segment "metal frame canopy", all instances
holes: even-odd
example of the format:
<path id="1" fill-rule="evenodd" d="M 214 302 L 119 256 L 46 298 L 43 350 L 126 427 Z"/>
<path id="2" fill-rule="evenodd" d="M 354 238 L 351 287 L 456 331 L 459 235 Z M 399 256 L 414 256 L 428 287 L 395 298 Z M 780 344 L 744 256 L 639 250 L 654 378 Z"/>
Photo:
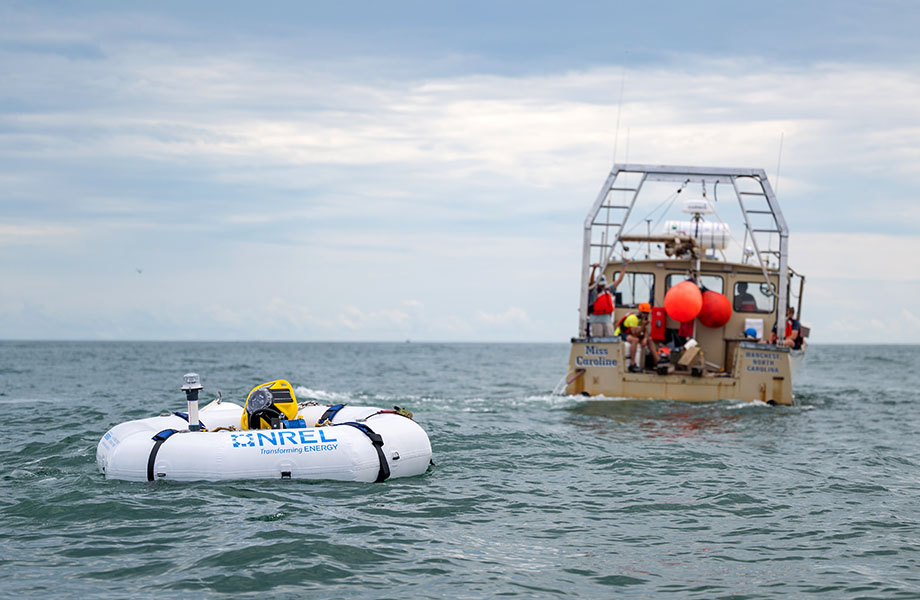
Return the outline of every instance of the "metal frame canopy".
<path id="1" fill-rule="evenodd" d="M 784 331 L 788 274 L 788 228 L 773 190 L 763 169 L 755 169 L 629 164 L 615 164 L 601 189 L 584 222 L 583 254 L 579 310 L 579 335 L 585 335 L 587 330 L 587 308 L 589 275 L 592 247 L 600 251 L 600 273 L 604 272 L 623 233 L 643 186 L 647 182 L 673 182 L 683 185 L 689 183 L 730 184 L 735 192 L 742 214 L 747 235 L 752 243 L 766 282 L 770 284 L 764 255 L 773 255 L 778 259 L 780 288 L 774 291 L 778 299 L 776 310 L 777 332 Z M 779 250 L 769 250 L 764 237 L 774 234 L 779 235 Z M 639 175 L 638 183 L 631 185 L 617 180 L 623 174 Z M 766 227 L 754 227 L 752 219 L 771 217 Z M 755 182 L 754 191 L 746 191 L 751 185 L 738 187 L 741 180 Z M 595 231 L 600 232 L 600 243 L 595 243 L 592 236 Z"/>

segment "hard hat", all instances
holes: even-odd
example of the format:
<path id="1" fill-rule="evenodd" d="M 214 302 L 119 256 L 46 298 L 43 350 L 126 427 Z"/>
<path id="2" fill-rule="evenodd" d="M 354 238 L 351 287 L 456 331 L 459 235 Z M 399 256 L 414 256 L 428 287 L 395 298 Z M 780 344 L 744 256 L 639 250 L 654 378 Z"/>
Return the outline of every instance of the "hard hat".
<path id="1" fill-rule="evenodd" d="M 649 303 L 647 302 L 643 302 L 638 305 L 638 309 L 639 311 L 644 313 L 648 313 L 651 311 L 651 307 Z"/>

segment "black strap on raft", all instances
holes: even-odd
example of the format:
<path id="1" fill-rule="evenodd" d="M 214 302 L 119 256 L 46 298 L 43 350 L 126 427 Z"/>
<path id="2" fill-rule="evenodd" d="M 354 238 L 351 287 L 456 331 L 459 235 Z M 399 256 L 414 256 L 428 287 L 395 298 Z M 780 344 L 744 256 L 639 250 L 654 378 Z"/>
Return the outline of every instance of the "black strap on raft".
<path id="1" fill-rule="evenodd" d="M 187 413 L 181 412 L 174 412 L 173 414 L 181 418 L 187 422 L 189 421 L 189 418 Z M 202 430 L 206 430 L 207 429 L 203 423 L 201 421 L 199 417 L 199 424 Z"/>
<path id="2" fill-rule="evenodd" d="M 324 424 L 332 424 L 332 421 L 338 412 L 343 408 L 344 408 L 345 404 L 337 404 L 327 408 L 327 409 L 317 421 L 317 426 L 324 426 Z"/>
<path id="3" fill-rule="evenodd" d="M 363 432 L 369 438 L 376 450 L 380 465 L 377 478 L 375 481 L 377 483 L 385 481 L 390 475 L 390 470 L 385 456 L 382 450 L 384 443 L 382 437 L 365 424 L 356 422 L 346 422 L 335 425 L 344 425 L 351 426 Z"/>
<path id="4" fill-rule="evenodd" d="M 158 433 L 154 436 L 152 438 L 155 442 L 152 448 L 148 459 L 147 468 L 147 481 L 154 481 L 154 468 L 156 456 L 161 445 L 171 436 L 178 431 L 174 429 L 167 429 Z"/>

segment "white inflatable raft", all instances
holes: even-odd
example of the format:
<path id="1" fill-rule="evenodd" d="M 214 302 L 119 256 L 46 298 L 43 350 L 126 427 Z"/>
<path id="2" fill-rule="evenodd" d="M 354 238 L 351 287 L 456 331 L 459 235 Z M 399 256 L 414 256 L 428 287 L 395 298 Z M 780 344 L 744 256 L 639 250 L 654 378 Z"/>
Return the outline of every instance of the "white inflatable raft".
<path id="1" fill-rule="evenodd" d="M 281 421 L 279 429 L 245 429 L 240 426 L 245 409 L 235 403 L 217 400 L 197 411 L 197 389 L 194 407 L 189 400 L 191 418 L 182 413 L 130 421 L 115 426 L 104 435 L 97 446 L 97 465 L 106 478 L 134 481 L 174 480 L 178 481 L 270 479 L 297 479 L 378 482 L 393 478 L 414 476 L 425 473 L 431 461 L 432 452 L 428 436 L 406 411 L 342 405 L 329 406 L 302 404 L 297 406 L 297 420 Z M 194 424 L 199 419 L 202 430 L 194 430 Z"/>

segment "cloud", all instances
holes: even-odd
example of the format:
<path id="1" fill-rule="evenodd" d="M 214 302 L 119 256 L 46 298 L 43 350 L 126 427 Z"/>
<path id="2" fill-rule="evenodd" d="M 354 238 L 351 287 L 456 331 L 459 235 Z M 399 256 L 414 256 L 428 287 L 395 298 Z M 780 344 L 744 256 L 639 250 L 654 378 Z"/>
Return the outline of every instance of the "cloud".
<path id="1" fill-rule="evenodd" d="M 419 178 L 462 180 L 481 172 L 537 187 L 583 184 L 586 164 L 605 169 L 611 158 L 617 109 L 613 91 L 626 81 L 619 146 L 625 157 L 627 127 L 631 160 L 682 163 L 689 157 L 701 164 L 775 165 L 780 132 L 785 132 L 785 164 L 796 173 L 815 168 L 848 168 L 857 172 L 904 176 L 917 183 L 915 165 L 920 146 L 920 106 L 909 100 L 920 95 L 920 77 L 915 69 L 832 63 L 794 67 L 697 58 L 680 67 L 631 70 L 603 67 L 547 75 L 516 77 L 490 75 L 360 82 L 337 73 L 336 64 L 315 65 L 305 71 L 297 62 L 249 54 L 197 57 L 161 49 L 151 61 L 143 45 L 126 46 L 126 58 L 100 66 L 95 61 L 75 68 L 90 77 L 103 67 L 115 76 L 71 84 L 101 97 L 121 96 L 123 103 L 4 115 L 6 147 L 31 157 L 114 156 L 180 163 L 197 160 L 224 176 L 258 178 L 258 170 L 238 172 L 240 166 L 347 166 L 392 165 Z M 832 148 L 848 148 L 844 155 L 827 151 Z"/>
<path id="2" fill-rule="evenodd" d="M 56 244 L 65 243 L 64 237 L 68 240 L 78 233 L 76 228 L 62 224 L 52 224 L 44 225 L 35 223 L 22 225 L 10 224 L 0 224 L 0 245 L 9 244 L 33 244 L 37 243 L 48 244 Z"/>
<path id="3" fill-rule="evenodd" d="M 920 334 L 920 319 L 907 309 L 903 308 L 890 314 L 883 313 L 866 320 L 863 326 L 858 331 L 853 320 L 843 319 L 836 319 L 824 326 L 823 330 L 817 333 L 825 339 L 830 339 L 836 342 L 851 343 L 875 343 L 880 344 L 903 343 L 914 343 Z M 817 332 L 812 331 L 812 337 Z"/>
<path id="4" fill-rule="evenodd" d="M 26 103 L 57 77 L 66 76 L 67 98 L 87 96 L 86 103 L 64 102 L 38 110 L 3 113 L 0 155 L 55 161 L 130 159 L 201 169 L 196 176 L 223 185 L 255 184 L 272 191 L 311 188 L 318 173 L 343 194 L 373 190 L 375 196 L 396 198 L 401 206 L 419 207 L 430 199 L 406 190 L 447 184 L 468 188 L 479 178 L 487 189 L 575 189 L 580 194 L 596 187 L 611 160 L 614 137 L 619 137 L 620 158 L 646 162 L 699 163 L 760 166 L 776 164 L 780 132 L 785 134 L 786 191 L 810 184 L 803 175 L 814 169 L 844 168 L 873 177 L 900 176 L 917 183 L 915 165 L 920 144 L 920 106 L 909 100 L 918 96 L 920 77 L 915 69 L 832 63 L 781 66 L 758 61 L 691 58 L 680 64 L 633 70 L 607 66 L 530 76 L 487 75 L 363 78 L 331 61 L 304 62 L 270 53 L 271 48 L 217 54 L 203 49 L 176 48 L 119 40 L 117 56 L 65 66 L 38 54 L 15 66 L 18 85 L 7 92 Z M 547 210 L 558 196 L 531 194 L 528 203 L 508 203 L 504 194 L 471 194 L 468 202 L 501 210 Z M 351 167 L 395 170 L 403 175 L 387 178 L 375 172 L 373 182 L 342 173 L 329 182 L 330 169 Z M 620 81 L 626 82 L 620 132 L 615 131 Z M 229 217 L 243 221 L 257 217 L 245 213 Z M 906 197 L 888 199 L 908 208 Z M 13 187 L 25 194 L 26 183 Z"/>
<path id="5" fill-rule="evenodd" d="M 807 276 L 806 315 L 815 321 L 815 340 L 846 341 L 870 334 L 853 331 L 853 320 L 886 301 L 892 309 L 880 322 L 891 339 L 918 339 L 897 330 L 894 321 L 914 323 L 920 210 L 914 199 L 920 143 L 920 72 L 910 63 L 802 62 L 779 64 L 754 58 L 729 59 L 683 56 L 637 68 L 582 62 L 540 68 L 441 72 L 427 66 L 444 57 L 361 57 L 281 51 L 271 40 L 256 36 L 239 45 L 207 39 L 189 43 L 200 32 L 173 19 L 144 18 L 143 37 L 125 14 L 108 18 L 15 19 L 4 27 L 14 45 L 0 46 L 5 105 L 0 115 L 0 180 L 3 184 L 0 245 L 32 246 L 28 264 L 17 255 L 0 256 L 0 278 L 17 283 L 4 314 L 28 314 L 15 307 L 41 306 L 65 337 L 89 331 L 66 323 L 93 322 L 104 332 L 150 332 L 131 325 L 137 310 L 158 323 L 157 335 L 185 335 L 199 325 L 210 335 L 283 338 L 429 338 L 566 340 L 574 331 L 582 221 L 614 158 L 614 138 L 620 161 L 772 168 L 777 163 L 780 133 L 784 135 L 780 192 L 792 233 L 792 266 Z M 177 300 L 170 285 L 177 281 L 196 281 L 202 296 Z M 259 281 L 283 282 L 282 292 L 262 293 Z"/>
<path id="6" fill-rule="evenodd" d="M 920 235 L 887 235 L 872 233 L 843 233 L 811 232 L 807 233 L 792 233 L 790 240 L 791 266 L 808 277 L 813 278 L 854 280 L 860 283 L 871 281 L 920 282 Z"/>
<path id="7" fill-rule="evenodd" d="M 516 325 L 530 325 L 530 320 L 527 314 L 523 309 L 516 307 L 511 307 L 503 313 L 495 314 L 491 314 L 484 311 L 477 311 L 475 315 L 476 320 L 491 326 L 498 326 L 502 327 Z"/>
<path id="8" fill-rule="evenodd" d="M 376 310 L 369 312 L 365 312 L 354 306 L 347 306 L 343 312 L 339 314 L 339 322 L 346 327 L 354 331 L 388 329 L 392 326 L 401 327 L 407 326 L 411 316 L 403 311 L 391 309 Z"/>
<path id="9" fill-rule="evenodd" d="M 916 334 L 920 334 L 920 318 L 905 308 L 901 312 L 901 323 L 907 326 L 910 332 Z"/>
<path id="10" fill-rule="evenodd" d="M 308 307 L 299 305 L 281 297 L 270 297 L 255 309 L 250 306 L 234 308 L 218 303 L 208 304 L 201 313 L 202 325 L 212 331 L 224 331 L 218 339 L 238 339 L 252 336 L 258 339 L 299 339 L 316 336 L 321 337 L 328 336 L 334 329 L 333 320 L 317 317 Z M 186 308 L 181 311 L 188 314 L 190 309 Z"/>

